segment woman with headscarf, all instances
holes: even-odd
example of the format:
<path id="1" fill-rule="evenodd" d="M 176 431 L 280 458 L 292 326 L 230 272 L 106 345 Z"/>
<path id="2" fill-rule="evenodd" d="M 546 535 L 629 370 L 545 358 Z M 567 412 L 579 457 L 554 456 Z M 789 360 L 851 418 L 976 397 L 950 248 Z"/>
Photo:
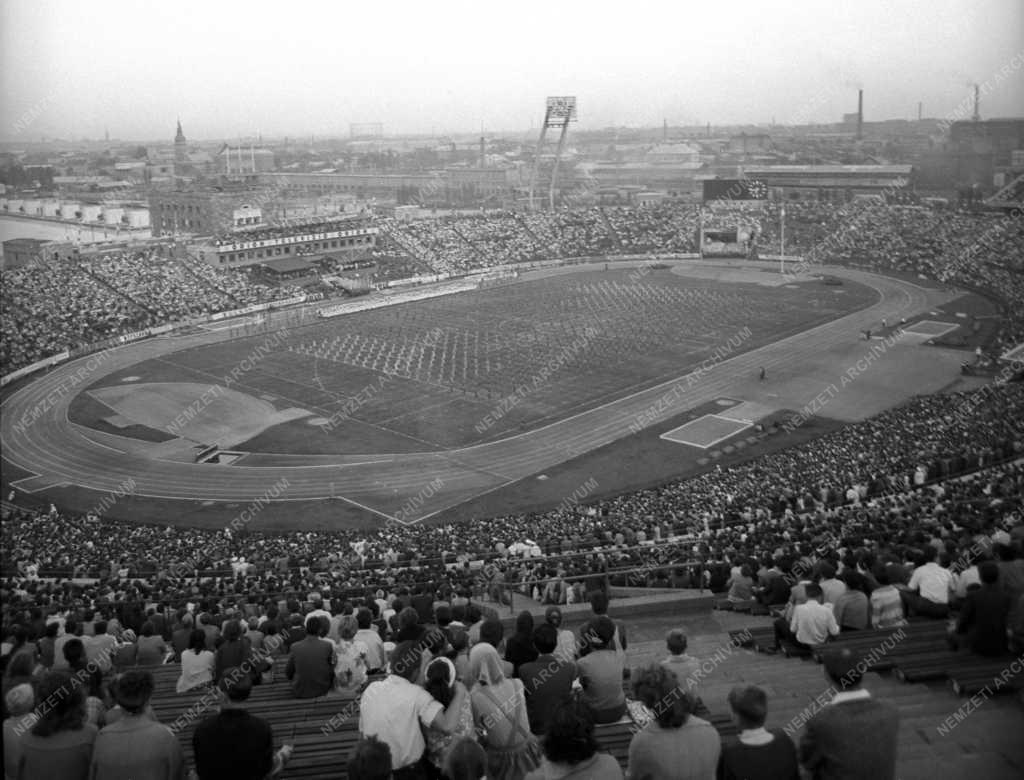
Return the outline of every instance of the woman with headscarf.
<path id="1" fill-rule="evenodd" d="M 538 767 L 540 760 L 540 748 L 529 727 L 522 681 L 506 678 L 502 670 L 502 663 L 496 649 L 491 644 L 481 643 L 471 648 L 470 657 L 469 684 L 473 685 L 470 695 L 474 723 L 488 757 L 487 777 L 491 780 L 522 780 L 525 775 Z"/>
<path id="2" fill-rule="evenodd" d="M 538 653 L 533 644 L 532 636 L 534 627 L 533 615 L 528 611 L 524 610 L 518 616 L 516 622 L 516 630 L 506 643 L 505 660 L 511 663 L 513 667 L 513 676 L 519 678 L 519 667 L 525 663 L 529 663 L 537 659 Z"/>

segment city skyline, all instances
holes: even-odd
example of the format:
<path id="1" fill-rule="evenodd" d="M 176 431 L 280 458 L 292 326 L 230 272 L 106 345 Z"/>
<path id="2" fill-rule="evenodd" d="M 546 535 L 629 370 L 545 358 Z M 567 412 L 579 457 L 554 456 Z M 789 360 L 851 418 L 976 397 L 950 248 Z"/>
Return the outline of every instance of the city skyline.
<path id="1" fill-rule="evenodd" d="M 856 110 L 857 89 L 865 89 L 865 121 L 916 117 L 919 101 L 927 118 L 969 119 L 973 111 L 972 83 L 982 84 L 982 117 L 1024 115 L 1024 6 L 1003 0 L 886 3 L 876 0 L 848 8 L 796 2 L 770 7 L 738 1 L 710 9 L 664 8 L 650 1 L 631 4 L 626 14 L 616 5 L 547 8 L 528 3 L 512 12 L 492 13 L 463 2 L 381 9 L 304 3 L 285 16 L 271 5 L 220 3 L 191 15 L 186 7 L 138 7 L 117 0 L 84 6 L 63 2 L 4 4 L 2 12 L 2 141 L 34 142 L 43 137 L 70 139 L 156 140 L 167 137 L 180 116 L 190 141 L 262 137 L 347 136 L 350 123 L 380 122 L 388 135 L 458 135 L 526 132 L 540 124 L 546 94 L 575 94 L 580 102 L 579 128 L 679 126 L 829 124 Z"/>

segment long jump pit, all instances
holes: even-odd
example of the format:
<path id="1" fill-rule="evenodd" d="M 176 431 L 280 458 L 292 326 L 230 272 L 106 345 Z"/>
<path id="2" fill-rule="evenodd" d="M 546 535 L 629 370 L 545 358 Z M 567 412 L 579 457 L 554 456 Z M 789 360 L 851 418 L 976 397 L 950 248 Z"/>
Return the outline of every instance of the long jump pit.
<path id="1" fill-rule="evenodd" d="M 661 439 L 702 449 L 708 449 L 743 431 L 753 427 L 753 421 L 736 419 L 714 414 L 706 414 L 683 425 L 661 434 Z"/>

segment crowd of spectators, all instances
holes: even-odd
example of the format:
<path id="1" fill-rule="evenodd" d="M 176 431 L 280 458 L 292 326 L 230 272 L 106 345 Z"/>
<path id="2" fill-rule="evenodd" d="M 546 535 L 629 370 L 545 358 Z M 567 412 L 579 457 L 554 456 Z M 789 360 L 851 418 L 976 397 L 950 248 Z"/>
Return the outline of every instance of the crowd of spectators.
<path id="1" fill-rule="evenodd" d="M 3 271 L 0 322 L 5 337 L 0 342 L 0 363 L 5 373 L 66 350 L 85 346 L 114 336 L 151 327 L 292 296 L 302 291 L 296 288 L 264 284 L 246 271 L 220 271 L 194 259 L 165 257 L 156 248 L 144 251 L 124 251 L 73 261 L 40 262 Z"/>

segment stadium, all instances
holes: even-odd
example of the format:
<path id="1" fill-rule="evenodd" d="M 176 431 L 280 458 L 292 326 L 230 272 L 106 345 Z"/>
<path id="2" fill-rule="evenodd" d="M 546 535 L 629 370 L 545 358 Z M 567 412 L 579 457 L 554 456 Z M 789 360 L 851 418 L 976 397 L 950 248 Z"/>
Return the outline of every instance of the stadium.
<path id="1" fill-rule="evenodd" d="M 762 78 L 783 58 L 789 76 L 761 82 L 722 59 L 718 31 L 735 29 L 735 13 L 712 24 L 668 24 L 664 10 L 571 11 L 537 66 L 606 60 L 606 103 L 624 102 L 644 122 L 658 79 L 688 80 L 688 102 L 714 89 L 716 112 L 795 110 L 799 120 L 714 128 L 706 121 L 578 128 L 576 96 L 548 96 L 539 129 L 499 134 L 386 133 L 380 121 L 351 121 L 349 138 L 337 137 L 338 118 L 373 119 L 357 98 L 365 82 L 378 110 L 464 125 L 502 72 L 526 79 L 531 41 L 562 7 L 531 14 L 473 10 L 479 32 L 453 36 L 460 11 L 348 7 L 262 13 L 210 6 L 200 24 L 149 13 L 81 14 L 70 28 L 85 42 L 119 28 L 117 58 L 95 82 L 130 97 L 136 70 L 160 86 L 132 114 L 162 112 L 165 95 L 198 92 L 186 69 L 207 83 L 204 141 L 190 143 L 182 125 L 154 146 L 78 137 L 95 119 L 88 111 L 72 125 L 74 141 L 44 136 L 57 91 L 28 107 L 0 156 L 0 586 L 4 777 L 60 780 L 1014 780 L 1024 776 L 1024 119 L 981 120 L 979 101 L 997 103 L 999 82 L 1016 78 L 1020 51 L 972 94 L 974 117 L 864 122 L 863 92 L 840 124 L 811 123 L 832 79 L 853 85 L 804 35 L 819 23 L 751 3 L 743 54 Z M 820 27 L 833 52 L 890 50 L 889 27 L 923 39 L 933 19 L 879 26 L 868 12 L 862 35 L 843 36 L 848 19 Z M 774 102 L 808 72 L 828 72 L 811 103 Z M 75 45 L 76 77 L 87 77 L 109 47 Z M 257 116 L 275 129 L 214 139 Z M 912 85 L 913 44 L 892 48 Z M 174 80 L 151 52 L 173 51 Z M 13 57 L 9 81 L 35 83 Z M 211 40 L 201 59 L 189 55 L 189 40 Z M 61 45 L 46 53 L 55 73 L 65 59 Z M 661 45 L 705 62 L 672 61 Z M 323 30 L 341 31 L 342 45 L 326 46 Z"/>

